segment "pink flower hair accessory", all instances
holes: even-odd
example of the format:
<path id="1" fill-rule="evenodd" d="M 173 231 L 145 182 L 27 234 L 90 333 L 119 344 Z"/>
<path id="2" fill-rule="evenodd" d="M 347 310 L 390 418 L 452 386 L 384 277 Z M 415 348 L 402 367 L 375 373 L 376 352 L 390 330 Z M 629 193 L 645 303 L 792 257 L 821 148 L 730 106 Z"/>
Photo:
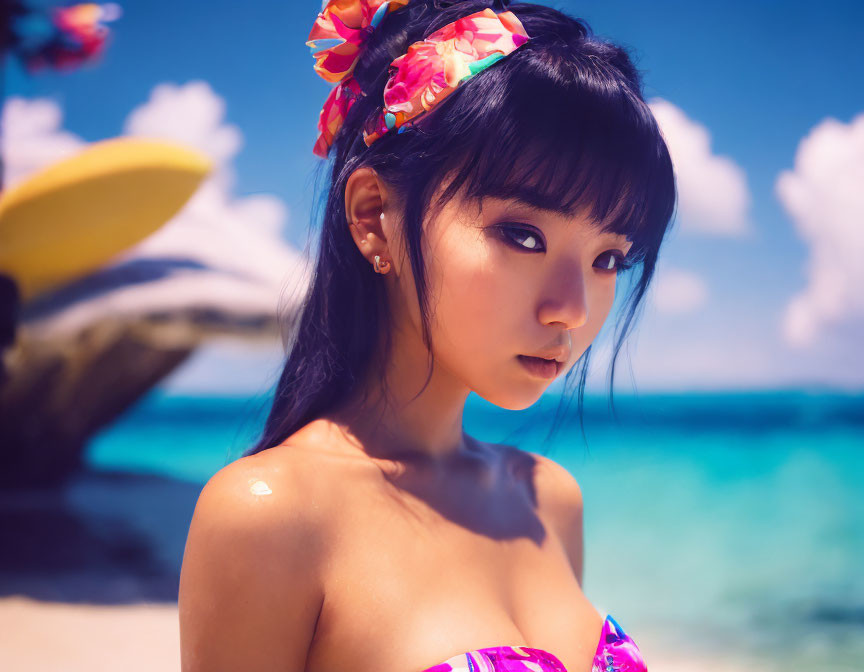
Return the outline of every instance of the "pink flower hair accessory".
<path id="1" fill-rule="evenodd" d="M 314 71 L 326 81 L 338 84 L 330 93 L 321 111 L 318 124 L 319 134 L 312 152 L 325 159 L 334 137 L 353 103 L 363 93 L 353 76 L 355 66 L 371 33 L 387 13 L 405 6 L 410 0 L 326 0 L 313 25 L 306 43 L 310 48 L 315 61 Z"/>
<path id="2" fill-rule="evenodd" d="M 518 18 L 510 10 L 497 14 L 491 9 L 487 8 L 452 22 L 422 40 L 409 46 L 407 53 L 395 59 L 390 66 L 392 73 L 384 89 L 384 105 L 379 115 L 363 131 L 364 142 L 369 146 L 393 128 L 399 128 L 398 133 L 403 132 L 410 121 L 431 109 L 456 89 L 458 85 L 514 51 L 530 38 Z"/>

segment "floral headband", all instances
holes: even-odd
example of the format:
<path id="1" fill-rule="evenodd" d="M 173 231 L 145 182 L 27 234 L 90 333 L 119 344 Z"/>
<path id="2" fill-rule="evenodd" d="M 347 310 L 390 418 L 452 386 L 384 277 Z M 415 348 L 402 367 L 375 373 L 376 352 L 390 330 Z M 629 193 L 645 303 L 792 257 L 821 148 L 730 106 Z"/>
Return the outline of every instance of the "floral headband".
<path id="1" fill-rule="evenodd" d="M 403 132 L 411 120 L 432 108 L 452 92 L 461 83 L 512 52 L 530 38 L 519 20 L 510 10 L 498 14 L 488 8 L 450 23 L 422 40 L 409 46 L 406 53 L 393 60 L 390 66 L 391 75 L 384 89 L 384 105 L 379 114 L 363 131 L 364 141 L 368 147 L 394 127 Z M 318 122 L 319 136 L 312 151 L 324 159 L 354 100 L 364 94 L 353 76 L 354 67 L 370 35 L 386 13 L 405 6 L 410 0 L 329 0 L 319 14 L 306 43 L 316 60 L 315 71 L 328 82 L 338 82 L 323 106 Z"/>

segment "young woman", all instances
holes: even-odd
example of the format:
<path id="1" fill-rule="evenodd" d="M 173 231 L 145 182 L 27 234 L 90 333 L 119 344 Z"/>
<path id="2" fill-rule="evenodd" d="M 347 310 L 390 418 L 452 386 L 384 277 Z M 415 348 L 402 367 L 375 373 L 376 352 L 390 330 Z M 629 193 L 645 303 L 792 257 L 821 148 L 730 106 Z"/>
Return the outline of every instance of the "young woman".
<path id="1" fill-rule="evenodd" d="M 641 79 L 624 49 L 594 37 L 585 23 L 546 6 L 477 1 L 407 0 L 329 0 L 316 20 L 310 38 L 318 74 L 337 84 L 322 110 L 315 153 L 332 161 L 316 267 L 262 438 L 247 453 L 212 476 L 199 497 L 188 535 L 179 594 L 183 672 L 242 670 L 308 672 L 444 672 L 449 671 L 630 672 L 647 670 L 637 646 L 611 615 L 600 615 L 583 594 L 582 492 L 573 477 L 552 459 L 511 446 L 479 441 L 462 431 L 463 406 L 470 391 L 507 410 L 534 405 L 554 378 L 580 370 L 580 407 L 590 347 L 612 308 L 618 276 L 635 276 L 615 356 L 645 293 L 676 202 L 673 169 L 665 142 L 641 94 Z"/>

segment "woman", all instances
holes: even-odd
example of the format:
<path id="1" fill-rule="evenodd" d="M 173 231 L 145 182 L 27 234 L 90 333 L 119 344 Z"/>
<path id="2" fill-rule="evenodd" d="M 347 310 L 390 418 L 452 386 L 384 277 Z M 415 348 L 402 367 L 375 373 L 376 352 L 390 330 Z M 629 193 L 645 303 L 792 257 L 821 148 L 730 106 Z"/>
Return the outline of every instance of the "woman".
<path id="1" fill-rule="evenodd" d="M 587 24 L 546 6 L 433 0 L 331 0 L 318 16 L 309 38 L 319 75 L 337 84 L 322 110 L 315 153 L 333 159 L 315 273 L 262 437 L 245 455 L 213 475 L 199 497 L 187 540 L 179 596 L 183 671 L 282 670 L 317 672 L 444 672 L 449 670 L 623 672 L 647 669 L 637 647 L 610 614 L 604 619 L 582 593 L 582 499 L 579 485 L 564 468 L 545 456 L 475 439 L 462 430 L 463 405 L 470 391 L 505 409 L 523 409 L 535 403 L 554 378 L 581 367 L 580 403 L 590 347 L 612 308 L 618 274 L 638 269 L 615 356 L 645 292 L 675 206 L 674 176 L 667 147 L 641 92 L 639 75 L 623 49 L 593 37 Z"/>

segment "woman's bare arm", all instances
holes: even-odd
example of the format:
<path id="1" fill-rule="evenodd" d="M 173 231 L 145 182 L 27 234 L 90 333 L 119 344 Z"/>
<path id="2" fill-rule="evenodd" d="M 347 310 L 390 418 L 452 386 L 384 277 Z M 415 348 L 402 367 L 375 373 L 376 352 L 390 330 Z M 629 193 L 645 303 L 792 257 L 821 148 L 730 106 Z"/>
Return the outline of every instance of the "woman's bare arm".
<path id="1" fill-rule="evenodd" d="M 211 672 L 249 670 L 260 672 L 303 672 L 306 657 L 323 600 L 321 576 L 322 530 L 304 499 L 299 477 L 292 476 L 290 465 L 280 464 L 276 470 L 263 467 L 267 461 L 254 455 L 229 464 L 212 477 L 199 495 L 187 538 L 180 579 L 179 610 L 182 672 Z"/>

